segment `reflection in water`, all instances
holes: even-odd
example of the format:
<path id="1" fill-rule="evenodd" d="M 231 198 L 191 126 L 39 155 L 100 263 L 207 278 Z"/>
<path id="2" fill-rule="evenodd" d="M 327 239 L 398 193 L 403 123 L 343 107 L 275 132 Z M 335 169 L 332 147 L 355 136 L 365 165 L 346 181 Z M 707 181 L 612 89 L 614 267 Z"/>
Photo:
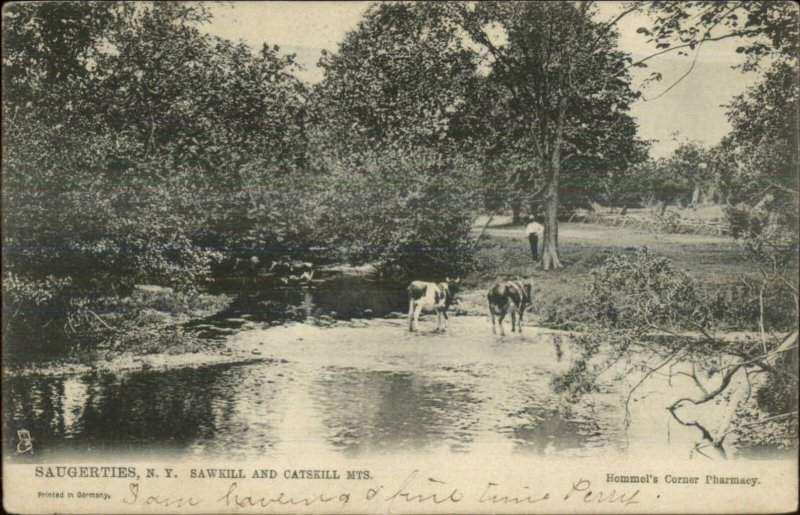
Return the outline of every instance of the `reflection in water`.
<path id="1" fill-rule="evenodd" d="M 336 369 L 317 382 L 317 403 L 327 425 L 331 430 L 328 440 L 334 447 L 348 454 L 357 454 L 379 450 L 400 450 L 424 448 L 442 442 L 452 443 L 452 450 L 460 449 L 471 440 L 471 434 L 458 430 L 468 424 L 478 406 L 469 389 L 446 382 L 434 381 L 414 374 L 344 369 Z"/>
<path id="2" fill-rule="evenodd" d="M 403 313 L 407 305 L 407 294 L 402 284 L 375 282 L 359 277 L 335 275 L 327 278 L 324 284 L 311 287 L 288 287 L 278 284 L 265 283 L 251 284 L 244 288 L 238 287 L 233 292 L 235 298 L 227 309 L 207 319 L 190 323 L 185 328 L 196 330 L 201 337 L 213 339 L 225 337 L 249 323 L 262 323 L 270 325 L 278 325 L 291 321 L 303 321 L 314 324 L 326 324 L 333 320 L 348 320 L 354 318 L 367 318 L 380 317 L 393 313 Z"/>
<path id="3" fill-rule="evenodd" d="M 83 418 L 84 406 L 86 406 L 88 398 L 88 386 L 84 381 L 79 378 L 66 378 L 63 384 L 63 404 L 62 408 L 63 416 L 63 431 L 65 438 L 70 438 L 82 431 L 81 423 Z"/>
<path id="4" fill-rule="evenodd" d="M 453 452 L 469 452 L 474 441 L 495 442 L 500 439 L 519 451 L 545 454 L 600 445 L 615 445 L 613 426 L 619 422 L 612 411 L 600 423 L 593 414 L 564 411 L 549 393 L 543 377 L 525 383 L 504 380 L 501 374 L 470 374 L 468 369 L 402 372 L 335 367 L 311 368 L 288 362 L 264 362 L 246 365 L 213 367 L 197 370 L 88 375 L 80 378 L 12 378 L 4 383 L 6 409 L 4 413 L 6 455 L 18 428 L 29 429 L 36 440 L 37 456 L 26 459 L 42 459 L 60 451 L 157 453 L 168 448 L 183 455 L 245 457 L 273 452 L 292 453 L 298 449 L 341 452 L 350 455 L 389 451 L 444 449 Z"/>
<path id="5" fill-rule="evenodd" d="M 65 449 L 87 452 L 107 448 L 136 451 L 154 444 L 158 447 L 167 447 L 223 435 L 228 430 L 232 412 L 233 390 L 228 387 L 218 388 L 222 376 L 230 372 L 217 367 L 201 370 L 184 370 L 165 373 L 139 373 L 120 376 L 113 374 L 90 375 L 79 378 L 12 378 L 4 381 L 4 426 L 6 444 L 21 427 L 30 430 L 36 441 L 35 447 L 40 454 Z"/>
<path id="6" fill-rule="evenodd" d="M 62 452 L 79 453 L 89 459 L 103 457 L 110 448 L 114 453 L 159 454 L 171 449 L 180 455 L 249 457 L 270 453 L 335 452 L 351 455 L 410 450 L 439 450 L 470 453 L 485 445 L 506 451 L 545 454 L 577 454 L 618 448 L 622 414 L 618 402 L 593 411 L 592 398 L 577 404 L 564 403 L 550 388 L 552 372 L 569 365 L 570 342 L 552 338 L 514 336 L 503 339 L 492 338 L 488 325 L 474 316 L 459 320 L 447 334 L 408 333 L 402 323 L 370 321 L 366 329 L 312 328 L 326 318 L 369 318 L 403 310 L 406 300 L 404 289 L 362 281 L 331 280 L 324 288 L 256 290 L 242 293 L 226 312 L 194 324 L 195 329 L 219 335 L 254 332 L 267 359 L 255 363 L 175 370 L 128 373 L 94 373 L 82 376 L 4 378 L 3 436 L 5 457 L 15 448 L 17 429 L 30 430 L 37 455 L 18 456 L 16 460 L 43 460 Z M 290 319 L 306 321 L 308 330 L 325 332 L 317 342 L 275 340 L 263 326 L 281 324 Z"/>

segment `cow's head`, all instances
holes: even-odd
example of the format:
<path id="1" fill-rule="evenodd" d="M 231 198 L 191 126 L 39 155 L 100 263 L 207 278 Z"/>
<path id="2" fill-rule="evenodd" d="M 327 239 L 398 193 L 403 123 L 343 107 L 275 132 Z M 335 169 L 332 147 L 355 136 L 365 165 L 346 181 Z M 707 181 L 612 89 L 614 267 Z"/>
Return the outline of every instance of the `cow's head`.
<path id="1" fill-rule="evenodd" d="M 532 305 L 532 285 L 529 283 L 523 283 L 523 287 L 525 294 L 525 300 L 526 304 L 531 305 Z"/>
<path id="2" fill-rule="evenodd" d="M 458 278 L 451 279 L 450 277 L 446 277 L 445 282 L 447 286 L 449 293 L 450 298 L 448 303 L 452 303 L 455 295 L 461 290 L 461 286 L 462 278 L 458 277 Z"/>

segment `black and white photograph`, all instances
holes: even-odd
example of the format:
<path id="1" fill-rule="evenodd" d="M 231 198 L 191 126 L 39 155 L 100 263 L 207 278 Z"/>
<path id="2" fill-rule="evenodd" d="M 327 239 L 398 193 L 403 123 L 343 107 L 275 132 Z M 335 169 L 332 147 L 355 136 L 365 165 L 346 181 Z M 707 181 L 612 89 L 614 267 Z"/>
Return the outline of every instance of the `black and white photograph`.
<path id="1" fill-rule="evenodd" d="M 415 512 L 708 512 L 706 496 L 722 496 L 714 511 L 791 511 L 797 507 L 800 184 L 800 8 L 792 1 L 297 2 L 23 1 L 4 4 L 2 14 L 2 458 L 6 510 L 17 513 L 154 512 Z M 500 494 L 496 472 L 525 463 L 565 473 L 567 487 L 520 482 L 516 494 Z M 143 494 L 146 480 L 165 489 L 173 478 L 166 465 L 193 489 L 195 501 Z M 303 488 L 304 504 L 265 494 L 269 476 L 287 492 Z M 330 503 L 316 485 L 351 488 Z M 264 481 L 245 494 L 243 481 L 260 475 Z M 94 490 L 71 488 L 70 481 L 94 481 Z M 452 478 L 425 466 L 451 466 Z M 459 478 L 483 484 L 469 491 Z"/>

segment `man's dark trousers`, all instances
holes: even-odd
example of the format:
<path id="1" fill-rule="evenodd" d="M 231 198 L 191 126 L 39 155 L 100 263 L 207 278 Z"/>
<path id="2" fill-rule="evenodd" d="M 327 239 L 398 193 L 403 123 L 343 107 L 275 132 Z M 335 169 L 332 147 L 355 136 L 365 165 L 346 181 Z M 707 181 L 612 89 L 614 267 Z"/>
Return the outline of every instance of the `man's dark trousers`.
<path id="1" fill-rule="evenodd" d="M 535 262 L 538 261 L 538 235 L 534 233 L 529 234 L 529 239 L 532 257 Z"/>

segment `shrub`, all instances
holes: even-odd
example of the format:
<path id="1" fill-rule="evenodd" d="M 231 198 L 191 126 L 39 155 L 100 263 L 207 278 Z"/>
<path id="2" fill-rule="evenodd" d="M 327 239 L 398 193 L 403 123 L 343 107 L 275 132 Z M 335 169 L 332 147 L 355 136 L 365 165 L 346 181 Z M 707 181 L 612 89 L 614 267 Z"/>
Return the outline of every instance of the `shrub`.
<path id="1" fill-rule="evenodd" d="M 651 330 L 662 327 L 704 326 L 708 324 L 708 313 L 702 306 L 694 283 L 686 272 L 674 266 L 669 259 L 653 253 L 645 246 L 633 255 L 625 254 L 612 255 L 602 266 L 592 271 L 589 299 L 590 307 L 596 311 L 597 321 L 606 326 L 631 329 L 644 328 Z"/>

